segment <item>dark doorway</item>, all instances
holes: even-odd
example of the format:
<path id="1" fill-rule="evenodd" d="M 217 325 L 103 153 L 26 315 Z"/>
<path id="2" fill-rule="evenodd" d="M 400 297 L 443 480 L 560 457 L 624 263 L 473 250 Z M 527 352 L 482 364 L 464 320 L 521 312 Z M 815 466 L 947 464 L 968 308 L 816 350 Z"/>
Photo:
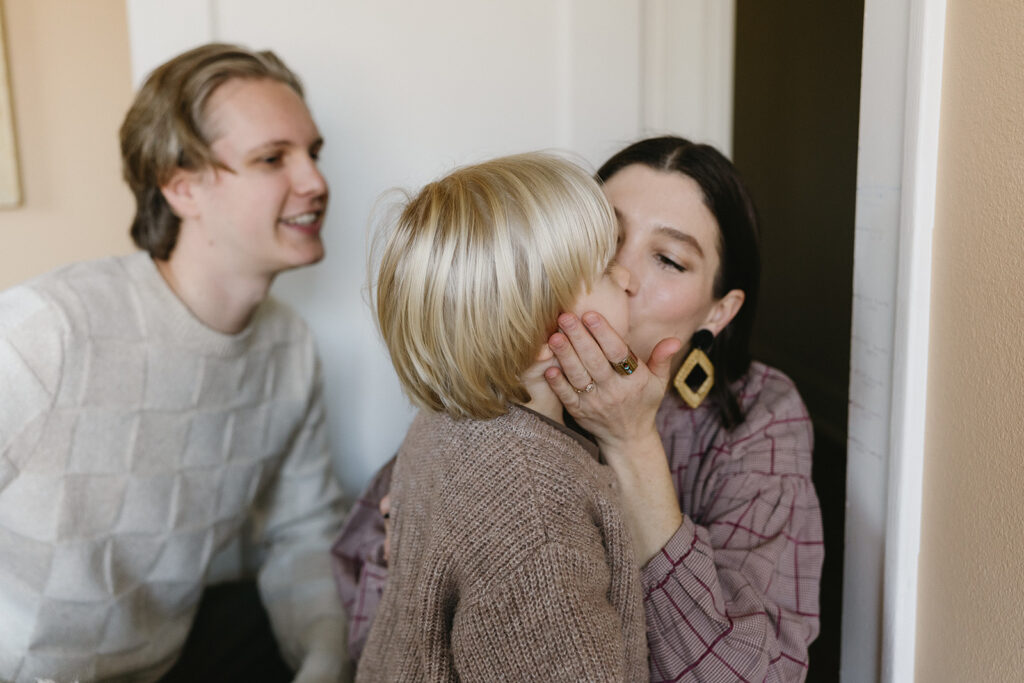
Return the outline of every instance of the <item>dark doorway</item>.
<path id="1" fill-rule="evenodd" d="M 811 648 L 808 682 L 839 680 L 848 395 L 857 150 L 863 15 L 863 0 L 824 4 L 816 0 L 768 3 L 758 0 L 737 0 L 733 158 L 751 188 L 760 213 L 764 263 L 759 310 L 754 335 L 754 357 L 785 371 L 795 382 L 808 407 L 815 429 L 814 480 L 822 506 L 826 555 L 821 590 L 821 633 Z"/>

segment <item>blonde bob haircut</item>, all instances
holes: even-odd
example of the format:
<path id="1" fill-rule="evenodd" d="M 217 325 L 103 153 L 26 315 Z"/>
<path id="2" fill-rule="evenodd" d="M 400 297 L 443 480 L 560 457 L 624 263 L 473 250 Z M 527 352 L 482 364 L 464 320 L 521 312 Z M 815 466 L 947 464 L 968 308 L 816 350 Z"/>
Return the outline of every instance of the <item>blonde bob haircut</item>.
<path id="1" fill-rule="evenodd" d="M 376 286 L 369 287 L 377 323 L 403 388 L 415 405 L 459 418 L 489 419 L 506 413 L 511 403 L 525 403 L 531 399 L 519 378 L 535 359 L 542 343 L 555 328 L 557 315 L 572 306 L 585 287 L 589 290 L 611 261 L 616 249 L 617 219 L 596 182 L 577 165 L 547 153 L 527 153 L 463 167 L 430 184 L 397 208 L 401 215 L 375 237 L 371 259 L 379 262 Z"/>

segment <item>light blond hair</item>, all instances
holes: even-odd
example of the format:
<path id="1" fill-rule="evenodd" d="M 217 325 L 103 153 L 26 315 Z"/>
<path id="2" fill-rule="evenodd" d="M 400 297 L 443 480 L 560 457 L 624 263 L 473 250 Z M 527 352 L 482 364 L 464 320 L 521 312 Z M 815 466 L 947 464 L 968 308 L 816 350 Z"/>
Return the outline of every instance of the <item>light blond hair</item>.
<path id="1" fill-rule="evenodd" d="M 372 260 L 380 259 L 376 285 L 370 288 L 376 320 L 406 394 L 418 406 L 462 418 L 489 419 L 505 413 L 512 402 L 525 403 L 530 398 L 520 379 L 555 326 L 558 313 L 572 306 L 585 287 L 589 289 L 614 257 L 617 237 L 616 218 L 597 183 L 577 165 L 547 153 L 531 153 L 500 158 L 456 170 L 406 201 L 397 220 L 376 236 Z"/>
<path id="2" fill-rule="evenodd" d="M 160 190 L 179 168 L 194 170 L 222 167 L 211 151 L 212 133 L 208 128 L 205 115 L 206 104 L 217 87 L 232 79 L 267 79 L 280 82 L 290 87 L 302 98 L 303 90 L 300 79 L 271 51 L 252 51 L 237 45 L 211 43 L 192 49 L 173 58 L 155 69 L 148 77 L 137 94 L 120 129 L 123 175 L 136 199 L 136 215 L 131 228 L 131 235 L 137 246 L 148 251 L 154 258 L 167 259 L 176 244 L 180 221 L 165 200 Z"/>

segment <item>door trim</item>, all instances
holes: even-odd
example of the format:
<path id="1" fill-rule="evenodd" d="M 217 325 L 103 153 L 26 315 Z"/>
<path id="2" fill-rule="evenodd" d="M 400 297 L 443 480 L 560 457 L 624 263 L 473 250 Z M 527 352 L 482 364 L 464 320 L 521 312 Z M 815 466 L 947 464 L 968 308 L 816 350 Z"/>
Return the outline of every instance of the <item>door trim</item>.
<path id="1" fill-rule="evenodd" d="M 865 0 L 855 245 L 846 526 L 841 667 L 842 682 L 914 680 L 918 563 L 920 544 L 929 340 L 932 238 L 935 211 L 946 0 Z"/>
<path id="2" fill-rule="evenodd" d="M 711 144 L 731 158 L 732 148 L 736 0 L 643 0 L 640 6 L 641 116 L 640 128 L 645 136 L 672 134 Z"/>

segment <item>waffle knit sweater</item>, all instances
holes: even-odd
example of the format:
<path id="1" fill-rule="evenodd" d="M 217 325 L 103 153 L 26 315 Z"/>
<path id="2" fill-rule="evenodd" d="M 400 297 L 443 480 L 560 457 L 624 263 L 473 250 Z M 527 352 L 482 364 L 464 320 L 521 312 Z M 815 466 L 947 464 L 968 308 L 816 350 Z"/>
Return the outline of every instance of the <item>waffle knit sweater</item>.
<path id="1" fill-rule="evenodd" d="M 222 335 L 200 324 L 166 285 L 147 254 L 70 265 L 0 294 L 0 680 L 155 680 L 173 664 L 190 629 L 211 557 L 250 523 L 266 546 L 258 584 L 284 655 L 293 664 L 318 662 L 325 677 L 335 677 L 345 654 L 343 612 L 335 593 L 326 548 L 339 520 L 338 493 L 327 458 L 318 361 L 309 330 L 294 313 L 270 298 L 259 307 L 247 329 L 236 335 Z"/>
<path id="2" fill-rule="evenodd" d="M 389 582 L 359 665 L 358 681 L 647 681 L 647 659 L 638 568 L 617 502 L 617 486 L 610 470 L 596 461 L 596 452 L 534 412 L 515 406 L 507 415 L 488 421 L 454 420 L 445 414 L 424 411 L 415 419 L 398 454 L 391 491 L 394 532 Z"/>

